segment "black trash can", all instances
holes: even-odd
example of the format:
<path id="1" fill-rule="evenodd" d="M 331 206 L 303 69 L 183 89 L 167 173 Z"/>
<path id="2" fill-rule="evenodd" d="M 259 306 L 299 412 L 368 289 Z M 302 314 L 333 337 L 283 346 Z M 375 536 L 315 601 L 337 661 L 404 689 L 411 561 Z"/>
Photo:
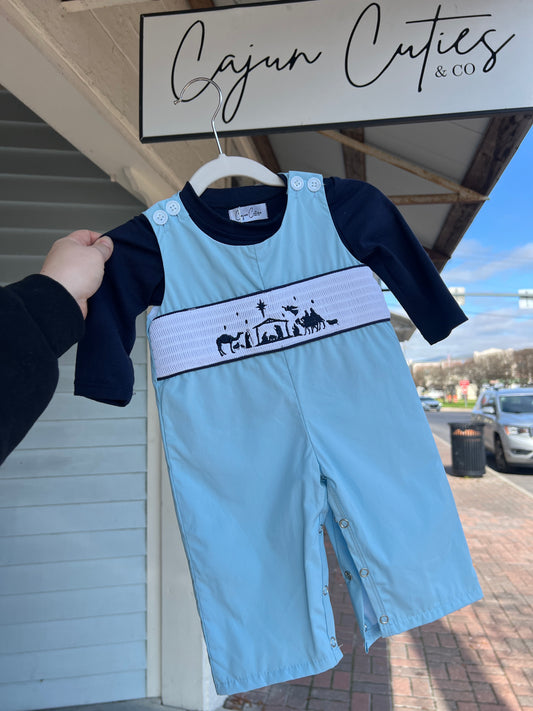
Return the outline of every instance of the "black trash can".
<path id="1" fill-rule="evenodd" d="M 449 423 L 451 432 L 452 462 L 452 472 L 454 476 L 473 477 L 482 477 L 485 472 L 486 457 L 483 436 L 483 431 L 484 423 L 454 423 Z"/>

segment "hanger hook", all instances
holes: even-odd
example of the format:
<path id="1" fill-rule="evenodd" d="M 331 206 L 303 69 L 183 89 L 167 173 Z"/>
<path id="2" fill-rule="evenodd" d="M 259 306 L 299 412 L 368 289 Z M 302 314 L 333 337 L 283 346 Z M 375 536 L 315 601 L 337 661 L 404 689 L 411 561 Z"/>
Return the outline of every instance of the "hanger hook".
<path id="1" fill-rule="evenodd" d="M 205 77 L 197 77 L 190 80 L 182 89 L 178 97 L 174 102 L 175 105 L 183 100 L 183 95 L 188 88 L 195 82 L 202 81 L 210 83 L 217 89 L 219 96 L 219 103 L 211 119 L 211 125 L 220 155 L 224 155 L 220 143 L 215 126 L 215 119 L 219 112 L 223 102 L 223 97 L 221 88 L 213 79 Z"/>

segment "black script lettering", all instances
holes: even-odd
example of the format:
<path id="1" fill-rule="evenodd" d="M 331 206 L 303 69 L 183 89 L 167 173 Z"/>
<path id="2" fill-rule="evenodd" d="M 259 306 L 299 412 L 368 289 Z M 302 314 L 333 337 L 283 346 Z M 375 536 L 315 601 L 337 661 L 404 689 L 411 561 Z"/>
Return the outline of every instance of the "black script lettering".
<path id="1" fill-rule="evenodd" d="M 263 65 L 267 69 L 274 69 L 277 71 L 282 71 L 288 68 L 290 72 L 295 66 L 297 61 L 302 57 L 308 64 L 312 64 L 318 60 L 323 52 L 318 52 L 314 58 L 310 59 L 305 52 L 295 49 L 289 59 L 282 65 L 280 57 L 272 58 L 267 56 L 252 64 L 253 57 L 250 53 L 245 62 L 239 67 L 235 63 L 236 56 L 230 53 L 224 57 L 211 77 L 214 81 L 218 74 L 230 70 L 235 74 L 241 74 L 240 78 L 236 81 L 230 90 L 224 103 L 222 114 L 222 118 L 225 123 L 229 123 L 233 120 L 239 109 L 244 96 L 248 81 L 252 72 Z M 231 110 L 231 102 L 234 101 L 234 106 Z"/>
<path id="2" fill-rule="evenodd" d="M 221 115 L 224 123 L 230 123 L 235 117 L 241 105 L 252 72 L 261 67 L 278 71 L 293 70 L 300 58 L 308 64 L 314 64 L 322 55 L 321 50 L 311 59 L 305 52 L 294 49 L 290 57 L 284 62 L 280 57 L 272 57 L 268 55 L 254 62 L 254 58 L 251 52 L 242 62 L 235 54 L 228 53 L 220 60 L 209 77 L 215 81 L 217 76 L 227 72 L 238 76 L 237 80 L 232 85 L 225 99 Z M 171 83 L 172 91 L 177 100 L 179 93 L 175 86 L 175 75 L 179 60 L 191 43 L 192 51 L 196 51 L 196 61 L 201 62 L 206 40 L 206 28 L 203 21 L 197 20 L 185 32 L 178 46 L 172 65 Z M 209 85 L 207 84 L 194 95 L 183 101 L 192 101 L 204 92 Z M 209 75 L 204 69 L 205 77 Z"/>
<path id="3" fill-rule="evenodd" d="M 478 40 L 465 49 L 461 49 L 459 45 L 462 40 L 472 31 L 468 28 L 464 28 L 456 40 L 447 48 L 443 49 L 441 39 L 437 44 L 437 52 L 444 55 L 450 51 L 455 50 L 457 54 L 462 55 L 468 54 L 481 44 L 489 51 L 490 55 L 483 68 L 484 73 L 492 70 L 496 63 L 498 53 L 516 36 L 514 33 L 498 47 L 495 50 L 488 41 L 486 36 L 497 31 L 493 28 L 485 31 Z"/>
<path id="4" fill-rule="evenodd" d="M 203 21 L 197 20 L 190 26 L 184 34 L 179 45 L 174 58 L 171 71 L 171 91 L 177 100 L 182 87 L 181 85 L 176 92 L 175 81 L 174 81 L 176 66 L 179 58 L 187 39 L 193 32 L 194 29 L 200 29 L 198 49 L 196 57 L 196 62 L 201 60 L 205 39 L 205 25 Z M 194 99 L 207 89 L 209 85 L 207 84 L 193 96 L 188 99 L 183 99 L 183 101 L 188 102 Z M 190 79 L 195 77 L 190 77 L 183 82 L 183 86 Z"/>
<path id="5" fill-rule="evenodd" d="M 469 52 L 471 48 L 465 51 L 460 51 L 459 46 L 460 42 L 470 33 L 470 28 L 464 28 L 459 35 L 449 47 L 445 49 L 443 47 L 443 40 L 439 39 L 437 46 L 437 50 L 439 54 L 445 54 L 455 49 L 458 54 L 465 54 Z M 440 32 L 441 36 L 446 33 Z"/>
<path id="6" fill-rule="evenodd" d="M 370 86 L 386 73 L 397 57 L 406 57 L 413 60 L 421 59 L 417 90 L 421 92 L 429 58 L 433 50 L 442 55 L 453 50 L 460 55 L 466 55 L 479 46 L 485 47 L 490 55 L 483 68 L 483 72 L 488 72 L 495 66 L 498 52 L 512 40 L 515 35 L 511 35 L 497 49 L 489 42 L 488 37 L 495 29 L 487 29 L 465 49 L 462 43 L 474 31 L 469 27 L 463 27 L 453 41 L 446 43 L 441 39 L 435 42 L 435 36 L 442 23 L 461 20 L 475 20 L 492 17 L 491 13 L 441 17 L 442 5 L 438 4 L 434 17 L 408 21 L 404 24 L 428 24 L 428 37 L 421 46 L 401 43 L 394 49 L 387 60 L 387 51 L 381 38 L 381 8 L 379 2 L 371 2 L 361 13 L 354 24 L 348 40 L 345 56 L 345 74 L 348 81 L 352 86 L 359 88 Z M 370 35 L 364 34 L 367 22 L 363 23 L 363 19 L 370 22 Z M 374 62 L 375 70 L 368 71 Z M 367 76 L 363 78 L 361 72 L 366 72 Z M 354 59 L 356 55 L 360 58 L 358 62 Z M 445 32 L 440 32 L 442 38 Z"/>
<path id="7" fill-rule="evenodd" d="M 401 42 L 397 47 L 388 61 L 379 72 L 366 82 L 360 82 L 354 81 L 351 75 L 349 66 L 352 49 L 352 44 L 356 36 L 356 32 L 362 19 L 368 11 L 373 7 L 376 11 L 376 16 L 374 36 L 371 44 L 376 47 L 381 25 L 381 10 L 379 4 L 375 2 L 367 6 L 360 15 L 356 22 L 349 38 L 345 58 L 345 70 L 347 78 L 350 84 L 355 87 L 366 87 L 376 82 L 388 69 L 397 57 L 407 55 L 412 59 L 416 59 L 420 56 L 423 56 L 422 66 L 419 77 L 418 87 L 418 91 L 422 92 L 422 85 L 425 72 L 437 25 L 440 19 L 441 6 L 439 5 L 436 12 L 435 17 L 430 20 L 418 20 L 413 22 L 430 22 L 431 26 L 429 36 L 425 44 L 417 51 L 412 44 L 406 47 Z M 381 48 L 379 48 L 378 54 L 381 54 Z"/>
<path id="8" fill-rule="evenodd" d="M 516 36 L 514 33 L 506 40 L 496 49 L 494 49 L 488 44 L 486 40 L 486 36 L 491 32 L 496 32 L 492 29 L 484 33 L 481 39 L 483 44 L 489 49 L 491 55 L 483 67 L 483 72 L 487 73 L 493 69 L 496 63 L 497 55 L 500 50 L 504 47 Z"/>

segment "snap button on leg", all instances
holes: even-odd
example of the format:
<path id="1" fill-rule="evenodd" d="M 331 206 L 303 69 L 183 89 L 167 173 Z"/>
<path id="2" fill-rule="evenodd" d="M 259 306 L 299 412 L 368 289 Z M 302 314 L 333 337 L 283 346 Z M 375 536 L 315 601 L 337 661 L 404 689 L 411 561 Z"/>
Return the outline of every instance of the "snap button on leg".
<path id="1" fill-rule="evenodd" d="M 337 642 L 335 638 L 336 637 L 331 637 L 330 640 L 331 647 L 333 647 L 333 648 L 337 646 Z"/>
<path id="2" fill-rule="evenodd" d="M 382 615 L 379 620 L 381 624 L 387 624 L 389 621 L 389 619 L 387 615 Z"/>
<path id="3" fill-rule="evenodd" d="M 342 528 L 347 528 L 349 525 L 349 523 L 347 519 L 344 518 L 339 520 L 339 526 Z"/>

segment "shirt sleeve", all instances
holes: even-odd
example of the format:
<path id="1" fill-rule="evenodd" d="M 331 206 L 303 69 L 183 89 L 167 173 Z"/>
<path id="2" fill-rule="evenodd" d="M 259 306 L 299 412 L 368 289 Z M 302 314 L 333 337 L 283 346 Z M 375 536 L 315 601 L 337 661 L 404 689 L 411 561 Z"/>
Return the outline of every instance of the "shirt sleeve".
<path id="1" fill-rule="evenodd" d="M 334 223 L 341 239 L 349 251 L 360 261 L 369 266 L 385 283 L 398 300 L 427 341 L 433 344 L 447 337 L 455 327 L 468 319 L 450 293 L 432 262 L 395 205 L 374 186 L 360 181 L 336 178 L 326 181 L 326 195 Z"/>
<path id="2" fill-rule="evenodd" d="M 156 237 L 147 218 L 141 214 L 126 223 L 106 233 L 113 240 L 114 246 L 113 254 L 106 264 L 104 277 L 101 287 L 89 301 L 84 337 L 79 343 L 77 351 L 74 393 L 105 403 L 120 406 L 126 406 L 132 398 L 134 381 L 133 366 L 130 356 L 136 337 L 135 320 L 148 306 L 161 304 L 164 291 L 164 274 L 162 261 Z"/>
<path id="3" fill-rule="evenodd" d="M 83 317 L 77 302 L 61 284 L 47 276 L 36 274 L 0 289 L 0 431 L 0 464 L 21 441 L 49 403 L 56 388 L 58 380 L 58 358 L 82 337 L 84 326 Z"/>

